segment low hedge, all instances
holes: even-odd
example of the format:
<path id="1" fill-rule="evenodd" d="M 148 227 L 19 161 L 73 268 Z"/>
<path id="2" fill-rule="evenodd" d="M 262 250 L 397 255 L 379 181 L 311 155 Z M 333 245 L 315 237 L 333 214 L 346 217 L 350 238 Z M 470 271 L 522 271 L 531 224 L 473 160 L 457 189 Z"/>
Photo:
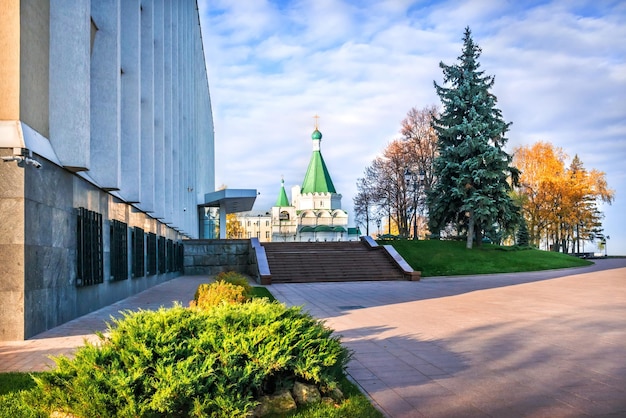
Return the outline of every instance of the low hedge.
<path id="1" fill-rule="evenodd" d="M 163 417 L 167 416 L 212 417 L 243 416 L 254 408 L 259 397 L 289 385 L 296 379 L 316 384 L 326 391 L 331 391 L 344 373 L 350 354 L 325 325 L 296 307 L 291 308 L 262 299 L 255 299 L 243 304 L 222 304 L 204 309 L 188 309 L 181 306 L 155 311 L 128 312 L 109 326 L 108 336 L 100 335 L 100 342 L 96 346 L 88 343 L 77 351 L 73 360 L 62 356 L 55 358 L 58 368 L 35 377 L 40 390 L 32 391 L 49 410 L 68 412 L 83 417 Z"/>

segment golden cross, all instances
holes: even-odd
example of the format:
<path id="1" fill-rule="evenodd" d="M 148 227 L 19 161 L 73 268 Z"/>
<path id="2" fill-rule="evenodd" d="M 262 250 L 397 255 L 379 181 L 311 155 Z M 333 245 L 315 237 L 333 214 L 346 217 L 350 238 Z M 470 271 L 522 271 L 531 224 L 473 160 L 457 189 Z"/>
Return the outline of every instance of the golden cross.
<path id="1" fill-rule="evenodd" d="M 318 130 L 319 124 L 319 118 L 320 118 L 316 113 L 316 115 L 312 117 L 315 119 L 315 129 Z"/>

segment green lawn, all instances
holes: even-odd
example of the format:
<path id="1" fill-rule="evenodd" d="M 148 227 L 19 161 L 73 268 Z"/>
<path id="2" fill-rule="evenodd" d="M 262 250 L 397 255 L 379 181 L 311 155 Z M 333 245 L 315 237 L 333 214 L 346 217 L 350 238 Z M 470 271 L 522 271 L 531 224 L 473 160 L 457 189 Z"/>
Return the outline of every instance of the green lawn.
<path id="1" fill-rule="evenodd" d="M 380 241 L 379 244 L 391 244 L 414 269 L 422 272 L 422 277 L 483 274 L 533 271 L 573 267 L 590 265 L 592 262 L 564 254 L 533 249 L 501 246 L 485 244 L 481 247 L 475 247 L 470 250 L 465 248 L 465 242 L 453 241 L 423 240 L 419 241 L 405 240 L 396 240 L 394 241 Z"/>
<path id="2" fill-rule="evenodd" d="M 251 289 L 251 297 L 254 298 L 267 298 L 271 301 L 275 301 L 276 299 L 275 298 L 267 288 L 262 286 L 253 286 Z"/>

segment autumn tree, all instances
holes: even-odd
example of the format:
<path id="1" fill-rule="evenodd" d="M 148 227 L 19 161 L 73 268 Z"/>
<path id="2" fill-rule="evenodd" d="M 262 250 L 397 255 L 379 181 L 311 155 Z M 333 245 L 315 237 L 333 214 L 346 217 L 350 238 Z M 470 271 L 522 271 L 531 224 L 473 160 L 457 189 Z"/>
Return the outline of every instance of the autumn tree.
<path id="1" fill-rule="evenodd" d="M 478 61 L 482 50 L 473 41 L 470 29 L 466 28 L 464 36 L 462 54 L 458 57 L 459 63 L 453 65 L 439 64 L 443 71 L 445 87 L 434 83 L 435 89 L 443 104 L 442 115 L 434 119 L 434 127 L 438 136 L 438 155 L 434 162 L 435 185 L 428 193 L 429 225 L 431 232 L 439 231 L 453 223 L 461 233 L 467 234 L 467 248 L 472 248 L 474 242 L 480 245 L 483 234 L 497 229 L 502 230 L 512 229 L 517 223 L 519 215 L 518 209 L 509 195 L 511 184 L 516 182 L 519 172 L 511 163 L 513 158 L 503 150 L 507 140 L 505 135 L 511 125 L 503 120 L 501 111 L 496 107 L 497 97 L 489 92 L 495 82 L 493 76 L 485 76 Z"/>
<path id="2" fill-rule="evenodd" d="M 378 204 L 378 214 L 388 219 L 388 225 L 397 225 L 399 235 L 403 236 L 407 236 L 409 232 L 409 203 L 408 188 L 405 182 L 405 176 L 406 168 L 411 162 L 411 156 L 408 148 L 406 142 L 399 140 L 395 140 L 388 144 L 381 157 L 377 157 L 366 171 L 371 179 L 375 181 L 374 195 Z"/>
<path id="3" fill-rule="evenodd" d="M 376 219 L 376 204 L 377 202 L 375 190 L 375 182 L 373 176 L 368 175 L 368 170 L 366 169 L 364 177 L 357 179 L 357 193 L 353 199 L 355 220 L 356 225 L 364 226 L 366 231 L 366 235 L 369 235 L 369 229 L 370 221 Z"/>
<path id="4" fill-rule="evenodd" d="M 530 244 L 537 246 L 544 237 L 548 240 L 547 234 L 550 226 L 553 222 L 555 209 L 561 204 L 559 190 L 564 187 L 564 163 L 566 156 L 562 149 L 554 147 L 550 143 L 538 142 L 531 146 L 518 147 L 514 151 L 514 163 L 519 169 L 521 173 L 516 191 L 516 200 L 521 208 L 528 227 Z"/>
<path id="5" fill-rule="evenodd" d="M 403 119 L 400 132 L 405 143 L 411 155 L 411 162 L 405 172 L 405 183 L 408 179 L 410 186 L 407 191 L 408 198 L 410 202 L 408 216 L 409 224 L 413 218 L 415 229 L 412 238 L 417 239 L 418 224 L 423 223 L 426 191 L 430 189 L 434 183 L 433 164 L 438 154 L 437 147 L 437 135 L 433 126 L 433 118 L 439 115 L 435 104 L 421 109 L 413 108 L 408 111 L 407 116 Z"/>
<path id="6" fill-rule="evenodd" d="M 245 232 L 245 228 L 242 226 L 235 213 L 228 213 L 226 216 L 226 237 L 229 239 L 237 239 L 242 238 Z"/>
<path id="7" fill-rule="evenodd" d="M 364 225 L 371 220 L 385 220 L 386 226 L 385 231 L 407 237 L 411 235 L 411 222 L 417 214 L 423 212 L 421 208 L 425 205 L 424 192 L 432 182 L 432 162 L 436 154 L 436 136 L 431 126 L 432 117 L 437 114 L 435 106 L 430 106 L 422 109 L 412 108 L 402 121 L 399 138 L 392 141 L 388 144 L 381 155 L 373 160 L 372 164 L 365 169 L 363 178 L 357 180 L 357 193 L 354 200 L 356 218 Z M 411 173 L 415 174 L 407 183 L 407 175 Z"/>
<path id="8" fill-rule="evenodd" d="M 572 252 L 580 252 L 580 243 L 601 236 L 601 221 L 603 216 L 598 207 L 598 202 L 612 203 L 614 193 L 608 186 L 603 172 L 586 169 L 581 159 L 576 155 L 568 166 L 566 165 L 567 155 L 562 149 L 545 142 L 538 142 L 532 145 L 519 147 L 515 150 L 514 163 L 520 168 L 521 174 L 516 192 L 516 198 L 520 205 L 528 226 L 530 242 L 537 247 L 542 242 L 555 251 Z"/>

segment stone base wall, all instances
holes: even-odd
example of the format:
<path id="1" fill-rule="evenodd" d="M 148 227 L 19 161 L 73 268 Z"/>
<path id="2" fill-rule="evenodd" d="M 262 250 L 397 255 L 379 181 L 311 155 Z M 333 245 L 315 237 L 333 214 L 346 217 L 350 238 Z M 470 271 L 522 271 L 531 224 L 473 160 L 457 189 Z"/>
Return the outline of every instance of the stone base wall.
<path id="1" fill-rule="evenodd" d="M 187 240 L 183 241 L 184 249 L 184 275 L 203 275 L 212 276 L 224 271 L 235 271 L 241 273 L 248 274 L 256 277 L 257 271 L 254 257 L 251 257 L 250 244 L 250 240 Z"/>
<path id="2" fill-rule="evenodd" d="M 25 339 L 180 275 L 177 271 L 131 278 L 131 254 L 128 258 L 129 277 L 124 280 L 113 281 L 111 275 L 110 226 L 113 219 L 128 224 L 129 252 L 131 228 L 137 227 L 178 243 L 185 237 L 180 233 L 79 177 L 37 156 L 42 165 L 41 170 L 31 166 L 19 167 L 14 163 L 0 163 L 0 284 L 0 341 L 17 341 Z M 77 286 L 77 220 L 79 206 L 102 215 L 102 259 L 103 283 L 87 286 Z M 8 155 L 11 150 L 0 150 L 0 155 Z"/>

